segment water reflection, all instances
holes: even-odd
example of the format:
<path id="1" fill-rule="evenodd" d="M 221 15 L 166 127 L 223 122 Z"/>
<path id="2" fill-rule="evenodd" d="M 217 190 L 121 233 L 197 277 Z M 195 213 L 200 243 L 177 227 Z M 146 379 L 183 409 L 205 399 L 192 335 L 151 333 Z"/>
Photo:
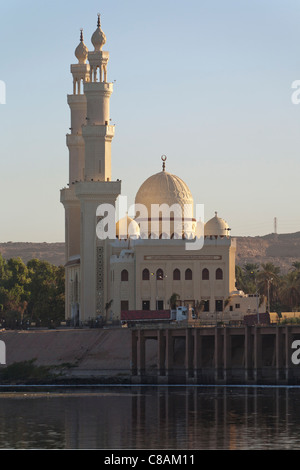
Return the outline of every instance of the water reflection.
<path id="1" fill-rule="evenodd" d="M 193 449 L 300 449 L 300 389 L 291 387 L 282 388 L 272 387 L 259 388 L 219 387 L 108 387 L 100 389 L 80 392 L 42 393 L 0 393 L 0 448 L 13 449 Z"/>

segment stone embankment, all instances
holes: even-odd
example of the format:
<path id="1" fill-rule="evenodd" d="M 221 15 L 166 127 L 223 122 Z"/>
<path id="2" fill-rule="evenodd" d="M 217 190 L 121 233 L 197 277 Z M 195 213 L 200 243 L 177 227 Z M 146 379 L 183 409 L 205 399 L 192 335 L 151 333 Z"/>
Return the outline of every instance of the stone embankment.
<path id="1" fill-rule="evenodd" d="M 57 369 L 65 378 L 95 378 L 103 376 L 123 378 L 130 375 L 131 355 L 131 330 L 123 328 L 110 329 L 74 329 L 32 330 L 0 330 L 0 340 L 5 342 L 6 356 L 6 364 L 0 366 L 1 368 L 25 361 L 35 360 L 36 366 L 49 366 Z"/>

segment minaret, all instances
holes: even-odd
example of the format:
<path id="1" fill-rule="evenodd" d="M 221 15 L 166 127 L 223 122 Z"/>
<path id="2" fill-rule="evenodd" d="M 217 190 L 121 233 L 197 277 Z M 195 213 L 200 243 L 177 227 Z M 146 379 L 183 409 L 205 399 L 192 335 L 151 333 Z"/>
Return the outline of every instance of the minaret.
<path id="1" fill-rule="evenodd" d="M 113 84 L 107 81 L 107 66 L 109 58 L 109 52 L 101 51 L 106 41 L 106 37 L 101 28 L 100 21 L 100 15 L 98 14 L 97 30 L 93 33 L 91 40 L 95 50 L 88 53 L 88 58 L 90 66 L 90 75 L 89 82 L 85 81 L 84 90 L 87 102 L 86 124 L 83 128 L 83 136 L 85 143 L 85 166 L 84 175 L 86 181 L 111 181 L 111 143 L 114 136 L 114 126 L 110 125 L 110 97 L 113 91 Z"/>
<path id="2" fill-rule="evenodd" d="M 69 179 L 68 188 L 61 189 L 61 201 L 65 209 L 65 257 L 66 269 L 65 278 L 66 318 L 71 318 L 75 321 L 78 314 L 78 301 L 73 291 L 78 291 L 78 285 L 75 289 L 74 281 L 79 277 L 74 275 L 74 267 L 78 266 L 80 255 L 80 203 L 75 193 L 75 182 L 84 179 L 84 140 L 82 136 L 82 126 L 86 121 L 86 98 L 83 92 L 83 85 L 86 80 L 89 80 L 89 64 L 87 64 L 88 50 L 83 40 L 83 33 L 81 29 L 80 36 L 80 42 L 75 51 L 75 55 L 79 63 L 71 65 L 71 73 L 73 77 L 73 94 L 67 95 L 67 100 L 70 108 L 71 120 L 70 132 L 66 137 L 66 143 L 69 150 Z"/>
<path id="3" fill-rule="evenodd" d="M 82 127 L 86 120 L 86 98 L 83 92 L 83 83 L 89 79 L 89 64 L 86 63 L 88 54 L 88 50 L 83 41 L 83 33 L 81 29 L 80 36 L 80 42 L 75 51 L 75 55 L 79 63 L 71 65 L 71 71 L 73 78 L 73 94 L 67 95 L 67 100 L 70 108 L 71 120 L 70 132 L 66 137 L 66 143 L 69 150 L 69 188 L 66 188 L 61 191 L 61 201 L 65 208 L 65 241 L 66 263 L 72 257 L 80 254 L 80 205 L 75 193 L 74 182 L 84 179 L 84 140 L 82 136 Z"/>
<path id="4" fill-rule="evenodd" d="M 80 321 L 86 321 L 96 316 L 105 314 L 105 303 L 109 301 L 108 296 L 107 272 L 108 262 L 108 246 L 107 241 L 98 239 L 96 235 L 97 218 L 96 214 L 98 206 L 104 203 L 114 207 L 117 198 L 121 191 L 121 181 L 111 181 L 111 142 L 114 135 L 114 126 L 109 125 L 109 100 L 113 90 L 113 84 L 107 82 L 107 66 L 109 53 L 101 50 L 106 40 L 100 24 L 100 15 L 98 15 L 97 29 L 92 36 L 92 41 L 95 51 L 87 53 L 90 67 L 89 74 L 89 81 L 84 81 L 84 91 L 87 106 L 86 121 L 82 128 L 82 134 L 84 141 L 85 152 L 84 171 L 84 181 L 75 182 L 75 193 L 80 202 L 81 212 L 81 225 L 80 238 L 81 242 L 80 261 Z"/>
<path id="5" fill-rule="evenodd" d="M 71 133 L 67 135 L 67 145 L 69 149 L 69 183 L 70 185 L 76 181 L 84 180 L 84 141 L 82 135 L 82 127 L 86 121 L 86 115 L 87 111 L 86 98 L 84 94 L 84 83 L 89 80 L 90 65 L 86 63 L 88 55 L 88 49 L 84 43 L 83 38 L 83 32 L 81 28 L 80 37 L 80 42 L 75 51 L 75 55 L 79 63 L 71 65 L 71 71 L 73 78 L 73 94 L 68 96 L 68 102 L 71 113 L 71 125 L 70 129 Z"/>

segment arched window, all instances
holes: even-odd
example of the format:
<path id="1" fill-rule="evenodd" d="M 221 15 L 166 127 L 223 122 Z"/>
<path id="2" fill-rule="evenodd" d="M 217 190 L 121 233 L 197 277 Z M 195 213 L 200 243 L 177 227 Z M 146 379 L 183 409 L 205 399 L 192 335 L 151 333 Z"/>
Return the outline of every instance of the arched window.
<path id="1" fill-rule="evenodd" d="M 209 270 L 206 268 L 205 267 L 202 271 L 202 280 L 209 280 Z"/>
<path id="2" fill-rule="evenodd" d="M 181 278 L 180 270 L 176 268 L 175 270 L 174 268 L 173 275 L 173 280 L 180 280 Z"/>
<path id="3" fill-rule="evenodd" d="M 223 278 L 223 270 L 220 268 L 219 267 L 216 271 L 216 279 L 218 280 L 222 280 Z"/>
<path id="4" fill-rule="evenodd" d="M 156 279 L 159 280 L 163 280 L 164 276 L 163 270 L 159 268 L 156 272 Z"/>
<path id="5" fill-rule="evenodd" d="M 121 276 L 121 281 L 128 281 L 128 272 L 125 268 L 123 271 L 122 269 Z"/>
<path id="6" fill-rule="evenodd" d="M 186 268 L 185 275 L 185 280 L 192 280 L 192 270 L 188 268 L 187 270 Z"/>
<path id="7" fill-rule="evenodd" d="M 148 269 L 146 267 L 142 272 L 142 280 L 149 280 L 150 278 L 150 274 Z"/>

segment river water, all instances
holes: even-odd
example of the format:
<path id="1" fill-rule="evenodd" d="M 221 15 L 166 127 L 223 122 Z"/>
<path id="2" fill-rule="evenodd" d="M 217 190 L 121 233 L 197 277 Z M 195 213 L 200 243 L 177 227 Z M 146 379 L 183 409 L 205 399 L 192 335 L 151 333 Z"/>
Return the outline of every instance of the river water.
<path id="1" fill-rule="evenodd" d="M 238 450 L 291 450 L 300 449 L 300 387 L 259 387 L 155 386 L 101 386 L 92 388 L 20 389 L 13 392 L 0 388 L 0 449 L 135 449 Z"/>

